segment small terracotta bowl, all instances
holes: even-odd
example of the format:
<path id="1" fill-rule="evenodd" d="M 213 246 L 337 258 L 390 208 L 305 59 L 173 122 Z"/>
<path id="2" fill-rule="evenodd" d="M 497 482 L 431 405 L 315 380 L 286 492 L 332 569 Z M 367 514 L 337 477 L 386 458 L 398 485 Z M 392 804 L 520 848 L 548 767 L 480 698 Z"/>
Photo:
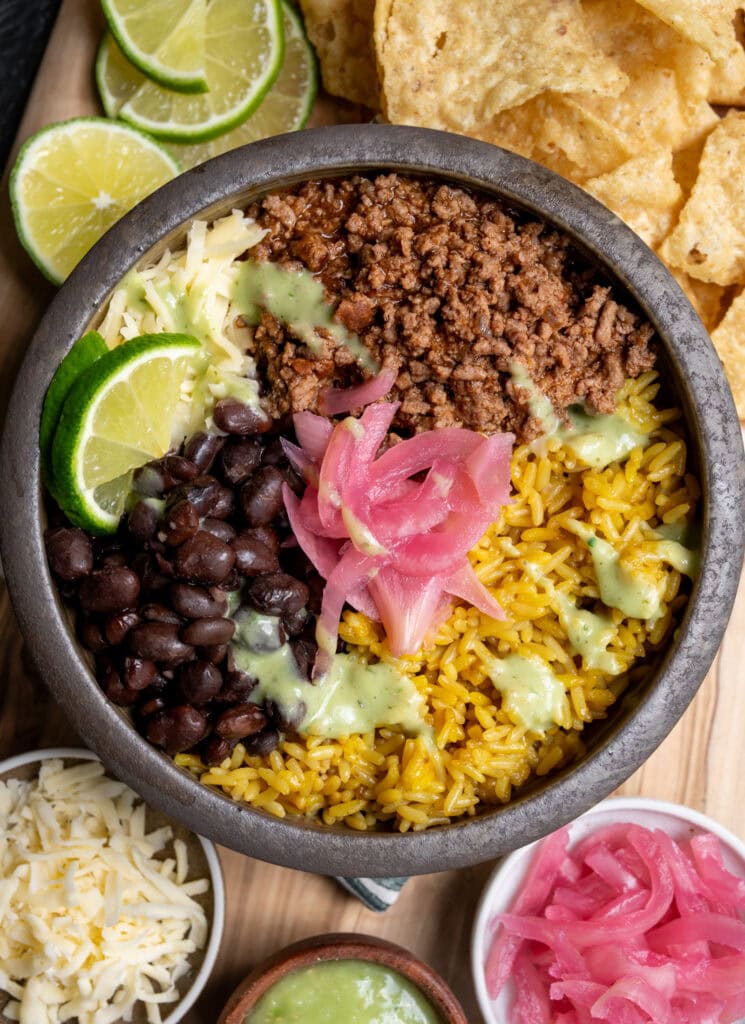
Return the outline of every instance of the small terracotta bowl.
<path id="1" fill-rule="evenodd" d="M 468 1024 L 466 1014 L 445 981 L 428 965 L 403 948 L 378 938 L 366 935 L 341 933 L 316 936 L 286 947 L 257 966 L 244 980 L 233 993 L 218 1019 L 217 1024 L 243 1024 L 246 1016 L 273 985 L 295 970 L 312 966 L 324 961 L 357 960 L 369 961 L 391 969 L 412 982 L 426 997 L 441 1017 L 444 1024 Z"/>

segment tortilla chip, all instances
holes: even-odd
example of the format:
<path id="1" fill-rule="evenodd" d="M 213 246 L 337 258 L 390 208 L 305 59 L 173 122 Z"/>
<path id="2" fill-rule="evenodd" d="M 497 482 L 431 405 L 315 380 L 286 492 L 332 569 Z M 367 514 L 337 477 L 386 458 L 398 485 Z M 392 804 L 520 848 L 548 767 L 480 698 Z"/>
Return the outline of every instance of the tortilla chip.
<path id="1" fill-rule="evenodd" d="M 615 60 L 628 76 L 629 85 L 618 97 L 574 96 L 576 103 L 584 110 L 610 125 L 622 134 L 632 155 L 655 149 L 675 150 L 690 144 L 706 134 L 718 121 L 707 100 L 714 65 L 701 48 L 684 39 L 657 18 L 649 14 L 633 0 L 586 0 L 585 9 L 588 25 L 596 44 Z"/>
<path id="2" fill-rule="evenodd" d="M 673 171 L 676 179 L 687 199 L 698 177 L 700 161 L 706 139 L 704 136 L 692 144 L 674 153 L 673 158 Z"/>
<path id="3" fill-rule="evenodd" d="M 513 109 L 504 112 L 492 121 L 478 137 L 522 154 L 577 182 L 581 182 L 591 176 L 602 174 L 626 161 L 632 154 L 621 134 L 613 127 L 581 109 L 573 99 L 555 93 L 547 92 Z"/>
<path id="4" fill-rule="evenodd" d="M 663 259 L 700 280 L 725 285 L 745 281 L 745 161 L 745 113 L 732 111 L 723 119 L 707 138 L 700 161 L 699 174 L 690 196 L 680 215 L 679 223 L 659 249 Z"/>
<path id="5" fill-rule="evenodd" d="M 330 93 L 377 110 L 379 106 L 377 73 L 372 37 L 375 0 L 300 0 L 308 36 L 318 55 L 324 87 Z"/>
<path id="6" fill-rule="evenodd" d="M 660 151 L 635 157 L 609 173 L 590 179 L 582 187 L 615 213 L 652 248 L 668 235 L 675 221 L 683 200 L 683 193 L 673 174 L 672 155 L 669 151 Z"/>
<path id="7" fill-rule="evenodd" d="M 375 44 L 385 112 L 391 122 L 443 128 L 483 138 L 493 119 L 502 111 L 519 105 L 545 90 L 610 95 L 623 89 L 628 81 L 616 64 L 593 45 L 586 28 L 580 0 L 501 0 L 496 7 L 479 0 L 377 0 L 375 10 Z"/>
<path id="8" fill-rule="evenodd" d="M 728 61 L 735 47 L 736 41 L 733 22 L 738 4 L 735 0 L 638 0 L 638 3 L 667 24 L 685 38 L 703 48 L 715 62 L 724 64 Z"/>
<path id="9" fill-rule="evenodd" d="M 711 336 L 728 378 L 740 419 L 745 419 L 745 291 L 742 291 L 733 301 L 719 326 L 712 332 Z"/>
<path id="10" fill-rule="evenodd" d="M 722 319 L 727 302 L 730 290 L 718 285 L 699 281 L 684 272 L 674 268 L 670 268 L 672 274 L 691 303 L 707 330 L 710 334 Z"/>
<path id="11" fill-rule="evenodd" d="M 734 25 L 737 44 L 730 58 L 726 62 L 714 65 L 708 100 L 714 104 L 725 105 L 745 106 L 745 18 L 742 10 L 737 10 Z"/>

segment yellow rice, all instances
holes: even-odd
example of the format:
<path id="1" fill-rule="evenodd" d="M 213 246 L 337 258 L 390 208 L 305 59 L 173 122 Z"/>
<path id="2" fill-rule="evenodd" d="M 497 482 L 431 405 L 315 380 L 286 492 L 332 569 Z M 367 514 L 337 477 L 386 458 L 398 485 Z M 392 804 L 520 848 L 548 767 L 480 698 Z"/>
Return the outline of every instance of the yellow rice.
<path id="1" fill-rule="evenodd" d="M 603 716 L 625 687 L 646 672 L 645 660 L 663 647 L 687 598 L 681 591 L 681 575 L 657 557 L 652 530 L 659 524 L 694 520 L 699 490 L 697 481 L 686 469 L 686 446 L 681 414 L 677 409 L 658 410 L 653 403 L 660 387 L 653 372 L 627 382 L 619 394 L 618 412 L 650 437 L 647 446 L 635 449 L 625 462 L 599 470 L 586 468 L 555 438 L 539 446 L 518 445 L 511 460 L 513 499 L 469 555 L 475 570 L 507 614 L 501 623 L 468 606 L 457 606 L 431 643 L 414 656 L 396 660 L 388 652 L 381 627 L 359 612 L 346 611 L 340 627 L 341 640 L 369 660 L 384 660 L 411 676 L 426 699 L 436 750 L 423 737 L 411 738 L 387 728 L 337 741 L 316 737 L 289 737 L 267 758 L 249 757 L 240 743 L 221 766 L 206 769 L 195 754 L 181 754 L 175 759 L 209 785 L 276 816 L 307 815 L 362 831 L 386 824 L 400 831 L 421 830 L 505 802 L 533 775 L 542 776 L 584 753 L 581 734 L 585 724 Z M 620 676 L 584 669 L 572 650 L 547 591 L 524 571 L 523 559 L 540 566 L 544 575 L 576 603 L 591 607 L 600 594 L 586 544 L 565 527 L 573 519 L 586 523 L 618 550 L 626 567 L 664 585 L 661 617 L 645 622 L 609 610 L 617 631 L 608 648 L 629 671 Z M 566 688 L 561 722 L 542 735 L 511 722 L 485 666 L 492 656 L 531 655 L 544 659 Z"/>

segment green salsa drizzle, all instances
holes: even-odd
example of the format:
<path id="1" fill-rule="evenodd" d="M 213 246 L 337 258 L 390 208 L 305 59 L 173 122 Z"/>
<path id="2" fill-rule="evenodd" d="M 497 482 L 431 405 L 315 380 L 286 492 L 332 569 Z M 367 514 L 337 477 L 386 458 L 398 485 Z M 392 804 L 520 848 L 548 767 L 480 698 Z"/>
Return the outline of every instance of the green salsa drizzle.
<path id="1" fill-rule="evenodd" d="M 613 675 L 617 675 L 624 671 L 624 665 L 618 657 L 606 649 L 617 634 L 617 629 L 609 617 L 578 608 L 566 594 L 556 588 L 552 581 L 546 577 L 534 563 L 524 561 L 525 569 L 532 578 L 542 585 L 553 601 L 560 622 L 567 635 L 572 651 L 582 657 L 584 669 L 598 669 Z"/>
<path id="2" fill-rule="evenodd" d="M 339 344 L 345 345 L 365 369 L 376 372 L 379 367 L 359 338 L 334 319 L 334 310 L 326 301 L 322 282 L 310 272 L 290 270 L 274 263 L 247 261 L 241 264 L 231 298 L 246 321 L 255 324 L 259 322 L 262 308 L 287 325 L 291 332 L 315 352 L 320 350 L 321 342 L 316 329 L 321 327 Z"/>
<path id="3" fill-rule="evenodd" d="M 319 963 L 292 971 L 271 986 L 245 1018 L 244 1024 L 362 1024 L 443 1024 L 442 1018 L 418 987 L 396 971 L 379 964 L 358 960 L 339 960 Z"/>
<path id="4" fill-rule="evenodd" d="M 563 426 L 550 401 L 537 387 L 527 371 L 520 363 L 513 361 L 510 365 L 510 374 L 515 385 L 529 393 L 528 406 L 531 415 L 540 421 L 544 436 L 538 440 L 542 445 L 549 439 L 555 437 L 581 461 L 592 468 L 601 469 L 616 461 L 622 461 L 636 448 L 648 444 L 649 436 L 640 431 L 618 414 L 593 414 L 588 412 L 579 404 L 571 405 L 567 411 L 569 426 Z"/>
<path id="5" fill-rule="evenodd" d="M 543 732 L 561 720 L 565 702 L 565 690 L 563 685 L 543 660 L 535 656 L 523 656 L 515 654 L 502 658 L 494 658 L 487 667 L 487 672 L 502 696 L 502 706 L 516 723 L 534 732 Z"/>
<path id="6" fill-rule="evenodd" d="M 355 733 L 366 733 L 383 726 L 398 726 L 408 735 L 431 737 L 431 729 L 425 720 L 426 703 L 411 679 L 384 663 L 368 664 L 350 654 L 334 654 L 329 671 L 320 683 L 314 686 L 300 675 L 290 645 L 284 644 L 273 650 L 255 650 L 271 629 L 265 620 L 273 617 L 244 616 L 236 615 L 236 632 L 231 646 L 237 667 L 259 680 L 250 699 L 258 704 L 270 699 L 285 709 L 305 708 L 297 730 L 301 734 L 338 738 Z"/>

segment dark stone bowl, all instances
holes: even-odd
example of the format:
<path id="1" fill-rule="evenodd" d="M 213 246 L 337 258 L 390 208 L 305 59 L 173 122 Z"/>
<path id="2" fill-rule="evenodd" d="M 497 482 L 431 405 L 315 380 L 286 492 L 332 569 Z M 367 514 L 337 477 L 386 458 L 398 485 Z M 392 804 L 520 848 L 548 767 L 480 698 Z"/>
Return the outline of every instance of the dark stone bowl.
<path id="1" fill-rule="evenodd" d="M 15 610 L 37 666 L 80 734 L 114 773 L 138 790 L 149 803 L 219 843 L 275 863 L 329 874 L 381 876 L 428 872 L 482 861 L 505 853 L 538 838 L 588 809 L 631 775 L 669 733 L 694 696 L 720 644 L 734 600 L 744 549 L 745 465 L 739 424 L 726 379 L 707 333 L 669 273 L 649 249 L 611 213 L 575 186 L 525 159 L 464 137 L 416 128 L 369 125 L 319 129 L 273 138 L 223 155 L 169 183 L 123 218 L 87 255 L 54 299 L 29 349 L 15 385 L 3 440 L 2 557 Z M 661 340 L 663 372 L 687 415 L 693 461 L 703 488 L 703 545 L 701 569 L 680 626 L 662 659 L 613 708 L 607 720 L 587 730 L 588 752 L 580 761 L 529 786 L 508 805 L 422 834 L 361 833 L 290 819 L 279 820 L 205 788 L 139 736 L 124 713 L 105 699 L 93 676 L 50 577 L 43 546 L 44 517 L 37 437 L 42 400 L 56 366 L 77 337 L 96 324 L 98 312 L 121 277 L 133 266 L 181 240 L 185 225 L 195 216 L 214 218 L 269 191 L 315 177 L 347 174 L 357 171 L 393 170 L 432 176 L 497 196 L 558 226 L 634 300 L 654 325 Z"/>

